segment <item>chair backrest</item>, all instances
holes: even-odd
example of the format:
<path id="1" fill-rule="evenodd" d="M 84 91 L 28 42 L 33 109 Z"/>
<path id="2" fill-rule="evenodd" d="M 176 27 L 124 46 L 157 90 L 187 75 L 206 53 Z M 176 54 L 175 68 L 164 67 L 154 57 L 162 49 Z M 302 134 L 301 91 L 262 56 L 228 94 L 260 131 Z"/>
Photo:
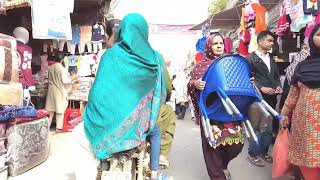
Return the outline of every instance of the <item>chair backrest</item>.
<path id="1" fill-rule="evenodd" d="M 239 55 L 226 55 L 216 60 L 211 65 L 203 77 L 203 79 L 206 83 L 205 89 L 200 93 L 199 102 L 201 109 L 202 113 L 206 115 L 210 119 L 226 122 L 231 121 L 239 121 L 246 120 L 238 117 L 231 117 L 226 111 L 217 93 L 217 92 L 221 92 L 229 97 L 246 119 L 247 112 L 249 107 L 253 102 L 258 100 L 258 96 L 250 80 L 250 68 L 248 60 Z"/>

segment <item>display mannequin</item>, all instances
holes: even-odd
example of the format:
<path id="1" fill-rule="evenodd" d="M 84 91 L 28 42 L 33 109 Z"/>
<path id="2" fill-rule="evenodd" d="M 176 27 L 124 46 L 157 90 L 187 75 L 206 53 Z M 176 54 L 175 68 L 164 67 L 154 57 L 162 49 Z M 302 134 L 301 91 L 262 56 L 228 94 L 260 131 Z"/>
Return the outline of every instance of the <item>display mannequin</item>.
<path id="1" fill-rule="evenodd" d="M 35 89 L 32 75 L 31 63 L 32 57 L 32 48 L 26 44 L 29 42 L 29 34 L 28 30 L 23 27 L 16 27 L 13 32 L 13 34 L 17 41 L 17 51 L 19 52 L 21 60 L 19 78 L 20 82 L 23 86 L 25 90 L 24 97 L 28 99 L 30 98 L 30 95 L 29 90 L 33 90 Z"/>

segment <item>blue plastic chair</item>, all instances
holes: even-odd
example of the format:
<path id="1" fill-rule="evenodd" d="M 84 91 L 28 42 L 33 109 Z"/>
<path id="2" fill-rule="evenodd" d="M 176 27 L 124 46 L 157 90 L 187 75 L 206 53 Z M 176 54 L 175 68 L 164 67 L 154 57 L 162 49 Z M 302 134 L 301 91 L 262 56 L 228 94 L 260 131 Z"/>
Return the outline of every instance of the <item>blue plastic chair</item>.
<path id="1" fill-rule="evenodd" d="M 216 142 L 212 134 L 210 122 L 211 120 L 223 122 L 234 122 L 236 121 L 243 122 L 243 126 L 248 137 L 252 137 L 258 144 L 257 138 L 247 117 L 248 110 L 251 104 L 255 102 L 260 102 L 259 105 L 263 112 L 269 112 L 274 115 L 278 120 L 282 117 L 269 105 L 263 100 L 261 96 L 255 88 L 254 84 L 250 80 L 250 67 L 248 60 L 239 55 L 227 55 L 217 59 L 214 63 L 212 63 L 202 78 L 206 83 L 205 89 L 199 93 L 199 105 L 202 115 L 202 124 L 204 128 L 206 137 L 213 146 Z"/>

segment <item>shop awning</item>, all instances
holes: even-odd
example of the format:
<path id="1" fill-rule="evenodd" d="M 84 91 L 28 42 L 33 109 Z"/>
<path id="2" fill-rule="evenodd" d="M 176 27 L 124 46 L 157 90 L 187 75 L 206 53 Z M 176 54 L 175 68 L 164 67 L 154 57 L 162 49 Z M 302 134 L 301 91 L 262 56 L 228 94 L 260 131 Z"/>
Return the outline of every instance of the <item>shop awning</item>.
<path id="1" fill-rule="evenodd" d="M 92 10 L 96 9 L 102 5 L 105 2 L 111 0 L 74 0 L 74 3 L 75 11 L 81 11 L 86 9 L 90 9 Z M 31 6 L 32 2 L 32 0 L 4 0 L 3 6 L 1 6 L 0 9 L 1 12 L 1 7 L 3 8 L 2 12 L 3 11 L 17 8 Z"/>
<path id="2" fill-rule="evenodd" d="M 32 1 L 30 0 L 4 0 L 4 6 L 5 10 L 13 9 L 23 7 L 31 6 Z"/>
<path id="3" fill-rule="evenodd" d="M 237 27 L 240 25 L 241 15 L 241 10 L 244 5 L 243 3 L 236 3 L 238 4 L 234 7 L 218 14 L 210 16 L 208 19 L 201 23 L 191 28 L 190 30 L 201 30 L 202 26 L 209 20 L 212 18 L 211 23 L 211 28 L 217 28 L 232 29 Z M 275 5 L 279 4 L 279 0 L 260 0 L 260 4 L 261 4 L 268 10 L 275 6 Z"/>

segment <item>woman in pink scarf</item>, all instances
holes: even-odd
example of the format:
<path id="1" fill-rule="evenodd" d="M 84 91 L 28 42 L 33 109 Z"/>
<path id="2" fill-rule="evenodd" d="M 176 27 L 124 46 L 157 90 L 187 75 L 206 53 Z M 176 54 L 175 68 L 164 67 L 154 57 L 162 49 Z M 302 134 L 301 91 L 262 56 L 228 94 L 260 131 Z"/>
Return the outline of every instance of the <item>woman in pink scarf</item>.
<path id="1" fill-rule="evenodd" d="M 219 122 L 211 119 L 212 130 L 214 134 L 217 134 L 217 144 L 213 147 L 210 146 L 207 140 L 204 135 L 201 124 L 201 133 L 203 154 L 207 168 L 207 170 L 211 180 L 230 180 L 231 178 L 229 171 L 227 169 L 229 162 L 236 157 L 242 150 L 244 142 L 243 136 L 241 131 L 240 124 L 236 122 L 228 123 Z M 192 100 L 194 106 L 196 118 L 196 123 L 200 124 L 201 117 L 201 113 L 199 109 L 198 100 L 198 96 L 201 90 L 203 90 L 207 82 L 202 81 L 202 77 L 214 60 L 224 55 L 224 43 L 222 35 L 218 34 L 213 34 L 207 38 L 203 61 L 198 63 L 191 73 L 191 79 L 188 84 L 188 92 Z"/>

